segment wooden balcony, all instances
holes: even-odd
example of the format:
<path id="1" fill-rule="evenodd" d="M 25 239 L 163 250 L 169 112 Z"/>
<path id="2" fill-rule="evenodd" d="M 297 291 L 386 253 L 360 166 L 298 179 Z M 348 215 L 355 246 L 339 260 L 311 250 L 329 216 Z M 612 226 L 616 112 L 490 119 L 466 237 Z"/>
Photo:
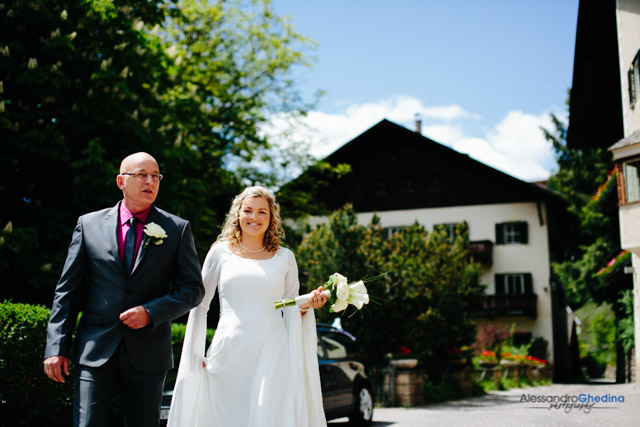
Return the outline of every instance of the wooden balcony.
<path id="1" fill-rule="evenodd" d="M 523 294 L 519 295 L 513 294 L 493 294 L 493 295 L 483 295 L 483 308 L 475 315 L 479 317 L 486 317 L 490 318 L 512 316 L 527 316 L 533 319 L 537 317 L 537 294 Z"/>
<path id="2" fill-rule="evenodd" d="M 488 240 L 483 240 L 481 241 L 473 241 L 469 242 L 469 253 L 471 257 L 474 261 L 478 262 L 483 265 L 488 267 L 492 266 L 493 258 L 493 242 Z"/>

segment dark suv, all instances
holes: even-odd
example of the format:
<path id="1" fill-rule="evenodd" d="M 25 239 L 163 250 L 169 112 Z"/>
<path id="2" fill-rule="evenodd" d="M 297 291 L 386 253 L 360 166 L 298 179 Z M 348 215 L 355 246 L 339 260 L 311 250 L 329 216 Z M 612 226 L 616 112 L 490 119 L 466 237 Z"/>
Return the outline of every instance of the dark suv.
<path id="1" fill-rule="evenodd" d="M 372 390 L 370 366 L 357 356 L 356 339 L 346 331 L 324 324 L 318 323 L 317 328 L 318 343 L 317 348 L 324 409 L 327 420 L 345 417 L 349 417 L 350 424 L 356 426 L 366 426 L 372 422 L 374 400 Z M 161 425 L 166 425 L 173 390 L 164 391 L 161 412 Z"/>

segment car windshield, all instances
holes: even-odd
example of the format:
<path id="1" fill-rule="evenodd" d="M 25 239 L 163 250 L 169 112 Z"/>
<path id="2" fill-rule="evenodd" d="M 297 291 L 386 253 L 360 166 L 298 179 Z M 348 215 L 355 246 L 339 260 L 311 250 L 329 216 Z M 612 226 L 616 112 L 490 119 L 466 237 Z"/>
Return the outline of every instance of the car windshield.
<path id="1" fill-rule="evenodd" d="M 319 340 L 321 340 L 324 346 L 324 352 L 321 348 L 322 344 L 318 342 L 318 357 L 325 359 L 339 359 L 348 357 L 349 355 L 352 344 L 352 339 L 343 333 L 330 331 L 323 331 L 319 336 Z"/>

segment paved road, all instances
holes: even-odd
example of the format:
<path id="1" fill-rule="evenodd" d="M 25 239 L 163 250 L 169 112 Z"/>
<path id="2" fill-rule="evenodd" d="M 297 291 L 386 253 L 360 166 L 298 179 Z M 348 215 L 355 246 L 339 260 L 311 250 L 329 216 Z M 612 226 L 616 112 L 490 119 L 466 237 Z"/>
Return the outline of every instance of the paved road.
<path id="1" fill-rule="evenodd" d="M 437 404 L 411 408 L 375 408 L 372 427 L 477 426 L 495 427 L 510 426 L 640 426 L 640 384 L 555 384 L 548 386 L 492 392 L 485 396 Z M 348 426 L 346 418 L 329 422 L 328 427 Z M 555 406 L 547 402 L 561 399 L 570 403 L 563 406 L 561 401 Z M 607 401 L 593 401 L 604 397 Z M 615 396 L 619 402 L 611 402 Z M 590 402 L 581 403 L 590 398 Z"/>

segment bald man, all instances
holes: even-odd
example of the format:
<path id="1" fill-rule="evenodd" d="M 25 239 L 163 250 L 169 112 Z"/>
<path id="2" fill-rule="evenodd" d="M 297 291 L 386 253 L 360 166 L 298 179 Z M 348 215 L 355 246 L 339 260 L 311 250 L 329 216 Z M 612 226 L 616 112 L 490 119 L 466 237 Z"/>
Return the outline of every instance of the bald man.
<path id="1" fill-rule="evenodd" d="M 117 387 L 121 388 L 124 421 L 127 426 L 158 426 L 163 385 L 167 371 L 173 367 L 171 340 L 171 321 L 185 314 L 200 303 L 204 294 L 200 267 L 189 223 L 154 206 L 162 178 L 157 161 L 148 153 L 135 153 L 123 159 L 116 182 L 124 197 L 113 207 L 81 216 L 77 222 L 61 277 L 56 287 L 47 334 L 44 365 L 45 372 L 53 381 L 64 382 L 69 375 L 70 359 L 74 364 L 74 426 L 109 426 L 113 396 Z"/>

